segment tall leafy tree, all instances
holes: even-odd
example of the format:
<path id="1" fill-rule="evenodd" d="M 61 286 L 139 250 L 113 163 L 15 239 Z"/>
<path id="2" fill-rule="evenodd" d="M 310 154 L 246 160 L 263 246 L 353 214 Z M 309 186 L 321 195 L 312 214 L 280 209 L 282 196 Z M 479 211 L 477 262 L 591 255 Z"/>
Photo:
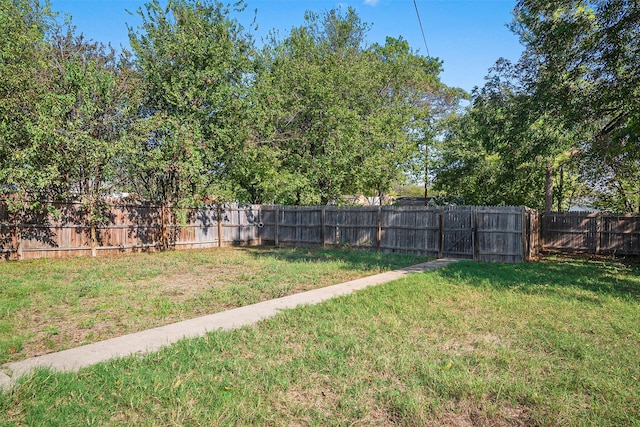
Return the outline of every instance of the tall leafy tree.
<path id="1" fill-rule="evenodd" d="M 125 55 L 119 56 L 111 47 L 85 39 L 82 35 L 77 35 L 72 26 L 52 34 L 46 72 L 48 90 L 37 103 L 38 115 L 34 123 L 40 131 L 31 135 L 30 146 L 27 155 L 41 166 L 41 171 L 48 174 L 50 192 L 57 198 L 84 200 L 92 206 L 114 191 L 117 180 L 117 166 L 122 160 L 126 147 L 125 133 L 129 123 L 131 94 L 136 81 Z"/>
<path id="2" fill-rule="evenodd" d="M 388 38 L 385 45 L 368 45 L 365 40 L 369 26 L 361 21 L 353 9 L 344 11 L 332 10 L 323 14 L 307 13 L 304 26 L 295 28 L 281 41 L 275 37 L 266 45 L 258 59 L 252 94 L 254 116 L 250 138 L 250 157 L 257 168 L 245 168 L 246 173 L 237 178 L 244 183 L 250 200 L 297 204 L 314 204 L 338 201 L 342 195 L 358 193 L 376 194 L 388 191 L 417 153 L 419 131 L 431 113 L 431 97 L 442 97 L 445 87 L 437 78 L 442 66 L 437 59 L 419 56 L 412 51 L 404 40 Z"/>
<path id="3" fill-rule="evenodd" d="M 468 115 L 457 121 L 441 154 L 436 184 L 444 190 L 468 195 L 475 204 L 482 199 L 511 204 L 522 203 L 548 210 L 566 208 L 567 201 L 577 194 L 592 193 L 594 205 L 618 211 L 640 210 L 638 180 L 634 178 L 639 168 L 638 104 L 635 100 L 639 89 L 637 68 L 640 13 L 636 2 L 605 0 L 593 2 L 565 0 L 555 1 L 522 0 L 518 2 L 511 27 L 520 37 L 526 50 L 516 65 L 499 60 L 485 87 L 476 91 Z M 592 189 L 588 192 L 577 178 L 578 174 Z M 479 185 L 470 190 L 469 182 L 475 182 Z"/>
<path id="4" fill-rule="evenodd" d="M 640 61 L 640 6 L 636 1 L 614 0 L 584 1 L 562 0 L 547 2 L 533 0 L 518 1 L 512 29 L 521 36 L 525 49 L 521 62 L 527 71 L 527 82 L 533 87 L 538 97 L 543 97 L 552 114 L 566 127 L 575 133 L 580 147 L 583 175 L 592 185 L 597 196 L 596 205 L 618 211 L 640 211 L 640 187 L 635 175 L 640 163 L 640 105 L 637 101 L 640 89 L 640 75 L 637 71 L 637 65 Z"/>
<path id="5" fill-rule="evenodd" d="M 24 150 L 28 149 L 38 111 L 35 106 L 47 90 L 47 83 L 44 71 L 48 67 L 47 58 L 48 47 L 47 38 L 55 25 L 55 20 L 47 2 L 3 0 L 0 3 L 0 77 L 0 185 L 6 186 L 14 191 L 19 190 L 22 194 L 37 198 L 41 190 L 46 186 L 38 175 L 40 165 L 30 163 L 23 155 Z"/>
<path id="6" fill-rule="evenodd" d="M 16 220 L 34 210 L 53 210 L 51 201 L 79 199 L 86 203 L 92 242 L 97 238 L 95 226 L 100 217 L 100 204 L 111 191 L 115 182 L 117 165 L 122 161 L 130 97 L 129 84 L 130 68 L 107 46 L 87 40 L 70 25 L 60 25 L 46 3 L 23 1 L 2 1 L 0 9 L 0 19 L 4 25 L 0 66 L 2 74 L 0 89 L 0 185 L 18 194 L 10 199 L 10 208 Z M 32 235 L 46 240 L 46 235 L 36 230 Z"/>
<path id="7" fill-rule="evenodd" d="M 565 168 L 567 179 L 571 174 L 570 161 L 575 150 L 573 135 L 547 108 L 547 104 L 526 86 L 520 66 L 500 59 L 487 78 L 485 86 L 474 91 L 471 104 L 465 113 L 450 120 L 446 138 L 440 146 L 438 161 L 434 169 L 437 175 L 435 187 L 449 194 L 463 196 L 467 203 L 525 205 L 552 211 L 554 201 L 553 197 L 554 171 L 562 171 L 558 186 L 556 193 L 556 209 L 563 209 L 571 192 L 568 179 L 565 187 Z"/>
<path id="8" fill-rule="evenodd" d="M 229 177 L 242 151 L 247 104 L 246 95 L 247 79 L 251 69 L 250 55 L 252 50 L 252 42 L 239 23 L 230 17 L 231 9 L 216 1 L 193 1 L 181 0 L 169 1 L 164 7 L 158 0 L 153 0 L 137 11 L 143 21 L 139 29 L 129 28 L 130 41 L 136 58 L 141 80 L 142 99 L 139 105 L 138 118 L 130 137 L 135 145 L 128 159 L 131 179 L 130 188 L 145 198 L 160 201 L 165 204 L 182 205 L 200 203 L 207 200 L 224 200 L 235 196 L 236 187 Z M 236 5 L 236 9 L 243 9 L 242 3 Z"/>
<path id="9" fill-rule="evenodd" d="M 122 144 L 127 122 L 127 110 L 130 100 L 130 67 L 110 47 L 88 40 L 77 34 L 72 26 L 58 24 L 45 2 L 41 8 L 38 2 L 2 2 L 3 11 L 9 11 L 11 16 L 2 14 L 2 19 L 7 21 L 8 39 L 3 43 L 2 82 L 2 154 L 1 182 L 12 184 L 23 200 L 44 201 L 67 199 L 83 199 L 93 206 L 110 193 L 115 180 L 115 167 L 124 150 Z"/>

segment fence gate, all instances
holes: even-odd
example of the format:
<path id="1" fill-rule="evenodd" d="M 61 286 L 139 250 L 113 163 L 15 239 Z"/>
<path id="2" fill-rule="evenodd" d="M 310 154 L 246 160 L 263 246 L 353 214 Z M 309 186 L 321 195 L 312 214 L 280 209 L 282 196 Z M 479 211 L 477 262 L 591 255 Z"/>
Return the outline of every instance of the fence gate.
<path id="1" fill-rule="evenodd" d="M 442 213 L 442 225 L 441 223 L 442 242 L 441 246 L 442 252 L 442 257 L 460 258 L 467 259 L 474 259 L 474 250 L 475 246 L 474 237 L 474 211 L 470 209 L 461 209 L 459 207 L 452 209 L 445 209 Z"/>

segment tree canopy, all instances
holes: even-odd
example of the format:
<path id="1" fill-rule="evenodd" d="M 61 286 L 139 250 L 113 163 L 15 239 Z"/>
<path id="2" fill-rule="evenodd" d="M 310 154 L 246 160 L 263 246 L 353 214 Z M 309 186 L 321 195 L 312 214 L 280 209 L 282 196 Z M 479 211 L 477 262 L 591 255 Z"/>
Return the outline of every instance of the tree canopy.
<path id="1" fill-rule="evenodd" d="M 435 99 L 443 99 L 450 94 L 438 78 L 442 66 L 437 59 L 422 57 L 413 52 L 406 41 L 389 37 L 384 45 L 366 44 L 367 27 L 350 7 L 343 13 L 333 10 L 321 15 L 308 12 L 304 25 L 293 29 L 283 40 L 272 39 L 259 54 L 252 94 L 253 125 L 250 140 L 252 161 L 260 165 L 241 178 L 252 200 L 299 204 L 324 204 L 346 194 L 378 194 L 388 192 L 417 154 L 417 138 L 436 108 Z"/>
<path id="2" fill-rule="evenodd" d="M 30 200 L 82 199 L 93 205 L 123 191 L 173 207 L 225 201 L 307 204 L 339 202 L 345 194 L 378 194 L 388 192 L 420 155 L 420 147 L 437 111 L 454 103 L 456 94 L 440 82 L 441 61 L 416 54 L 405 40 L 388 37 L 384 45 L 367 43 L 369 24 L 363 23 L 352 8 L 306 14 L 304 24 L 291 30 L 282 40 L 274 37 L 256 50 L 251 34 L 234 18 L 246 8 L 242 2 L 229 6 L 214 0 L 149 1 L 137 11 L 142 25 L 128 28 L 132 52 L 117 52 L 107 46 L 84 38 L 73 26 L 51 13 L 48 4 L 30 0 L 1 0 L 1 20 L 7 30 L 2 36 L 1 122 L 2 136 L 0 183 Z"/>
<path id="3" fill-rule="evenodd" d="M 230 17 L 230 8 L 218 2 L 177 0 L 170 2 L 163 8 L 158 0 L 153 0 L 137 11 L 143 21 L 140 30 L 129 28 L 131 44 L 135 57 L 135 66 L 141 82 L 139 103 L 130 134 L 133 145 L 127 160 L 130 189 L 145 198 L 169 203 L 194 204 L 208 200 L 226 200 L 234 197 L 230 176 L 238 157 L 242 155 L 246 109 L 247 76 L 251 71 L 252 40 L 237 21 Z"/>
<path id="4" fill-rule="evenodd" d="M 622 212 L 640 212 L 640 89 L 639 56 L 640 6 L 632 1 L 519 0 L 510 28 L 519 36 L 525 50 L 517 62 L 498 60 L 481 88 L 474 89 L 468 108 L 460 110 L 458 102 L 465 94 L 441 83 L 442 62 L 419 54 L 405 40 L 388 36 L 382 45 L 368 42 L 369 26 L 350 8 L 306 13 L 304 22 L 280 37 L 274 33 L 258 48 L 250 30 L 241 27 L 236 16 L 247 11 L 243 2 L 228 6 L 215 0 L 149 1 L 137 11 L 142 25 L 128 28 L 132 52 L 117 52 L 109 46 L 83 38 L 71 24 L 52 13 L 48 3 L 32 0 L 0 0 L 0 21 L 5 30 L 0 36 L 0 190 L 17 192 L 20 200 L 45 201 L 74 198 L 94 205 L 122 191 L 174 207 L 224 201 L 295 204 L 340 203 L 345 194 L 381 195 L 413 177 L 433 180 L 434 189 L 447 196 L 460 196 L 469 204 L 523 204 L 536 208 L 563 210 L 576 203 Z"/>
<path id="5" fill-rule="evenodd" d="M 522 0 L 517 3 L 511 28 L 518 35 L 525 49 L 519 61 L 513 64 L 503 60 L 498 61 L 485 86 L 475 91 L 471 105 L 466 113 L 454 120 L 440 153 L 437 168 L 436 187 L 451 193 L 457 193 L 476 203 L 483 200 L 501 204 L 527 204 L 533 207 L 562 210 L 577 201 L 617 212 L 640 212 L 640 188 L 637 177 L 640 171 L 639 102 L 639 54 L 640 8 L 636 2 L 612 0 L 594 1 L 554 1 Z"/>

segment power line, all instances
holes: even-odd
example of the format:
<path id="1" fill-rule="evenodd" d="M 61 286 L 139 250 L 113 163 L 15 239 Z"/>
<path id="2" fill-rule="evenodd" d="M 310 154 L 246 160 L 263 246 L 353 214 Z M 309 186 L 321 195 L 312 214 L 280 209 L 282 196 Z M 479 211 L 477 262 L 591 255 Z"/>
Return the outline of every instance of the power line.
<path id="1" fill-rule="evenodd" d="M 424 31 L 419 12 L 416 0 L 413 0 L 417 16 L 421 31 L 423 39 L 427 54 L 427 56 L 431 56 L 430 55 Z"/>

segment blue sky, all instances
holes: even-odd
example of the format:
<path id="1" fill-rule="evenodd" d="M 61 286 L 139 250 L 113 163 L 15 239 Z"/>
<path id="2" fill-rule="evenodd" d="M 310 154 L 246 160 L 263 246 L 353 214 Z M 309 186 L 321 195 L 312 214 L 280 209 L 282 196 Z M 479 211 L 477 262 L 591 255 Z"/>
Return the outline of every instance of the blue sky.
<path id="1" fill-rule="evenodd" d="M 470 91 L 475 86 L 482 86 L 489 67 L 500 57 L 516 60 L 522 50 L 517 38 L 504 26 L 513 19 L 511 13 L 516 0 L 417 0 L 418 7 L 430 55 L 444 60 L 444 72 L 441 76 L 444 83 Z M 363 21 L 373 25 L 367 37 L 370 42 L 384 42 L 386 36 L 403 37 L 411 46 L 425 56 L 426 52 L 413 0 L 246 0 L 247 10 L 236 17 L 248 29 L 257 9 L 258 30 L 253 33 L 258 41 L 272 29 L 277 29 L 282 37 L 290 28 L 302 24 L 305 10 L 320 12 L 339 7 L 353 7 Z M 140 22 L 137 16 L 128 14 L 126 10 L 134 12 L 146 2 L 138 0 L 51 0 L 52 8 L 58 12 L 71 15 L 73 24 L 89 38 L 106 43 L 110 43 L 115 47 L 123 46 L 128 47 L 127 24 L 134 26 Z"/>

